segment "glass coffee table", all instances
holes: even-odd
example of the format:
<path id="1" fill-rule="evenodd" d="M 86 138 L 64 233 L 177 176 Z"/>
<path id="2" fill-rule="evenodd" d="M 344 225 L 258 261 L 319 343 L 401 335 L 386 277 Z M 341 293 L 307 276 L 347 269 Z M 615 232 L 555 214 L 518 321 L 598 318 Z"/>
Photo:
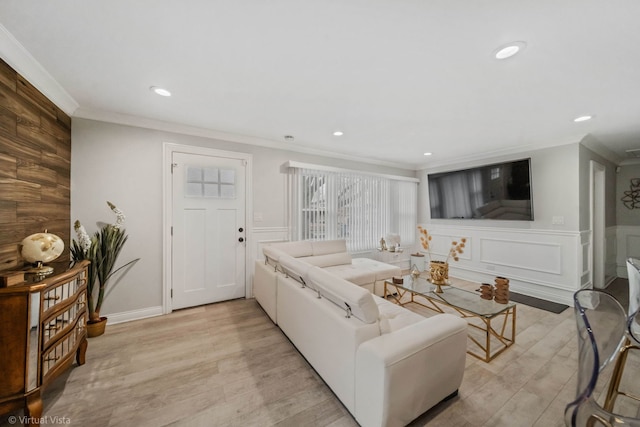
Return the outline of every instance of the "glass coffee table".
<path id="1" fill-rule="evenodd" d="M 402 306 L 412 303 L 417 304 L 439 313 L 456 312 L 467 321 L 470 327 L 481 332 L 481 334 L 469 332 L 467 336 L 479 351 L 467 350 L 467 353 L 486 362 L 490 361 L 514 344 L 516 327 L 516 303 L 510 301 L 506 304 L 501 304 L 494 301 L 482 299 L 480 293 L 457 288 L 449 285 L 441 286 L 443 293 L 436 293 L 436 287 L 423 277 L 414 278 L 410 275 L 405 275 L 401 284 L 394 283 L 392 279 L 384 281 L 384 298 Z"/>

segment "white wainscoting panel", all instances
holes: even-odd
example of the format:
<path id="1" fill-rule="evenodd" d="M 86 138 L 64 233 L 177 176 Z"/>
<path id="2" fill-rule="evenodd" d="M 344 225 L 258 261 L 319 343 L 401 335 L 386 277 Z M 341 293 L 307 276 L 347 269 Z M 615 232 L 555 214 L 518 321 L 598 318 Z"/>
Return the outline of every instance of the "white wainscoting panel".
<path id="1" fill-rule="evenodd" d="M 608 284 L 614 280 L 617 276 L 617 227 L 606 227 L 605 234 L 605 284 Z"/>
<path id="2" fill-rule="evenodd" d="M 640 258 L 640 235 L 635 235 L 627 234 L 626 237 L 625 246 L 626 252 L 626 257 Z"/>
<path id="3" fill-rule="evenodd" d="M 519 269 L 526 269 L 534 271 L 559 275 L 562 274 L 562 248 L 559 244 L 534 241 L 517 241 L 509 239 L 496 239 L 484 237 L 480 239 L 480 262 L 486 263 Z"/>
<path id="4" fill-rule="evenodd" d="M 275 243 L 285 242 L 289 241 L 289 232 L 287 227 L 253 227 L 253 240 L 254 244 L 252 248 L 252 255 L 253 261 L 259 260 L 263 260 L 264 258 L 262 251 L 262 247 Z"/>
<path id="5" fill-rule="evenodd" d="M 433 237 L 432 247 L 447 250 L 453 239 L 467 238 L 466 250 L 458 262 L 450 262 L 450 275 L 478 282 L 492 283 L 497 275 L 510 278 L 511 289 L 516 292 L 556 302 L 572 305 L 572 296 L 575 291 L 589 283 L 590 269 L 588 262 L 589 237 L 577 231 L 567 231 L 444 225 L 436 224 L 422 224 Z"/>
<path id="6" fill-rule="evenodd" d="M 617 273 L 618 277 L 628 278 L 626 267 L 626 259 L 630 257 L 636 258 L 640 258 L 640 225 L 638 226 L 620 226 L 616 227 L 617 245 L 617 259 L 616 257 Z"/>

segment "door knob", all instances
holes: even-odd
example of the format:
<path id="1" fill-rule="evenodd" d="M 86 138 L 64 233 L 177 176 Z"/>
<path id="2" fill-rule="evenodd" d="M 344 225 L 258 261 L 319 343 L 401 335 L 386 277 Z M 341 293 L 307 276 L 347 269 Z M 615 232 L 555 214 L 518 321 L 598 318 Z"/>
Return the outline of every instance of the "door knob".
<path id="1" fill-rule="evenodd" d="M 243 242 L 244 240 L 241 236 L 238 240 L 239 242 Z"/>
<path id="2" fill-rule="evenodd" d="M 241 226 L 238 231 L 241 232 L 245 231 L 244 230 Z"/>

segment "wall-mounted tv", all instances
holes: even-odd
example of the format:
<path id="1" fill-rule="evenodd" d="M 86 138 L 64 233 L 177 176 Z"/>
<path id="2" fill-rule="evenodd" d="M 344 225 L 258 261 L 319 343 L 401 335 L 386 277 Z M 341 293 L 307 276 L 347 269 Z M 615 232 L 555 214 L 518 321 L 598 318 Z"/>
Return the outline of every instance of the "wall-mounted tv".
<path id="1" fill-rule="evenodd" d="M 530 158 L 521 160 L 492 164 L 474 168 L 433 174 L 428 174 L 429 197 L 431 219 L 487 219 L 532 221 L 533 217 Z"/>

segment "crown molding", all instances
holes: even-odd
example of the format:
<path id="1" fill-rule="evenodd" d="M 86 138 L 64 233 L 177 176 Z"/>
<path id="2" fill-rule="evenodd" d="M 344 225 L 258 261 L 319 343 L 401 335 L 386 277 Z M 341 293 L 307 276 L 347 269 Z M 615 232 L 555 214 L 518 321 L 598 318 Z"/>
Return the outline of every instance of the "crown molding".
<path id="1" fill-rule="evenodd" d="M 415 169 L 420 170 L 432 170 L 437 168 L 446 167 L 454 165 L 458 167 L 462 164 L 466 165 L 489 160 L 494 161 L 498 161 L 511 159 L 515 156 L 528 156 L 531 152 L 579 143 L 582 137 L 572 137 L 566 138 L 556 143 L 539 145 L 532 144 L 528 144 L 504 148 L 456 158 L 450 158 L 437 162 L 424 162 Z"/>
<path id="2" fill-rule="evenodd" d="M 396 168 L 406 170 L 416 171 L 414 165 L 382 161 L 363 157 L 332 152 L 305 147 L 295 146 L 288 143 L 262 138 L 185 125 L 176 123 L 106 111 L 90 109 L 78 108 L 74 114 L 74 118 L 79 118 L 162 131 L 219 140 L 224 141 L 257 146 L 286 151 L 296 152 L 313 155 L 356 162 Z"/>
<path id="3" fill-rule="evenodd" d="M 590 134 L 588 134 L 579 142 L 584 146 L 609 161 L 619 166 L 624 159 L 618 155 L 614 152 L 604 146 L 599 139 Z"/>
<path id="4" fill-rule="evenodd" d="M 630 159 L 626 159 L 621 162 L 620 161 L 620 166 L 621 166 L 640 165 L 640 158 L 628 158 Z"/>
<path id="5" fill-rule="evenodd" d="M 52 102 L 69 116 L 73 115 L 79 105 L 71 96 L 20 43 L 5 27 L 0 24 L 0 57 L 31 84 L 41 92 Z"/>
<path id="6" fill-rule="evenodd" d="M 283 167 L 287 169 L 291 168 L 304 169 L 309 169 L 332 172 L 336 172 L 340 173 L 345 172 L 350 173 L 355 171 L 353 169 L 332 167 L 333 166 L 320 165 L 312 164 L 290 160 L 284 163 Z M 399 181 L 412 182 L 417 184 L 420 183 L 420 179 L 414 177 L 400 176 L 379 173 L 371 172 L 362 172 L 362 174 L 372 176 L 386 178 L 392 180 Z"/>

